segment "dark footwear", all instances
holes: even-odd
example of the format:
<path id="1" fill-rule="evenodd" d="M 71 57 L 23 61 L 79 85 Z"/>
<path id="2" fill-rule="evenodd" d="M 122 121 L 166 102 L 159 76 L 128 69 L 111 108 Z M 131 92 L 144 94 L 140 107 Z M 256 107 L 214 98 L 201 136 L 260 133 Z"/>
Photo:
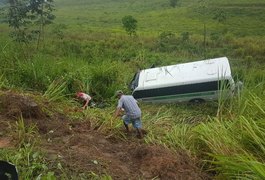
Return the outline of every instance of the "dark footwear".
<path id="1" fill-rule="evenodd" d="M 143 137 L 143 133 L 141 129 L 137 129 L 137 138 L 142 139 Z"/>
<path id="2" fill-rule="evenodd" d="M 141 130 L 143 135 L 147 135 L 148 133 L 146 130 L 142 129 Z"/>

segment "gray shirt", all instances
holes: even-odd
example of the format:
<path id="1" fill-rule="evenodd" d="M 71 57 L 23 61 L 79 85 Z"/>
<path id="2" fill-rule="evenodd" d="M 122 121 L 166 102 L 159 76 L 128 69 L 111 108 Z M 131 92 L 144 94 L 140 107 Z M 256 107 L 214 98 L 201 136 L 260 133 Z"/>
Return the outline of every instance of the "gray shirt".
<path id="1" fill-rule="evenodd" d="M 129 95 L 122 95 L 118 102 L 118 104 L 117 108 L 124 108 L 127 116 L 128 116 L 132 119 L 140 118 L 141 116 L 141 111 L 138 105 L 136 100 L 135 100 L 133 96 Z"/>

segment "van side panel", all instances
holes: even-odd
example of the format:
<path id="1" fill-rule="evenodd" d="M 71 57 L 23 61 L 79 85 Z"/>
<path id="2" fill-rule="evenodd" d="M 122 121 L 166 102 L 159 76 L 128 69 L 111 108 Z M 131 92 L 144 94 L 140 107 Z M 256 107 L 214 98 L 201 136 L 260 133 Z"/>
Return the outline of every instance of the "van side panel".
<path id="1" fill-rule="evenodd" d="M 221 81 L 216 81 L 193 84 L 165 87 L 153 89 L 149 89 L 139 90 L 134 91 L 133 94 L 134 98 L 138 99 L 152 97 L 167 96 L 172 95 L 176 95 L 194 93 L 200 93 L 204 92 L 217 91 L 221 88 L 220 85 L 222 84 L 226 84 L 226 87 L 229 87 L 229 80 L 219 80 Z"/>

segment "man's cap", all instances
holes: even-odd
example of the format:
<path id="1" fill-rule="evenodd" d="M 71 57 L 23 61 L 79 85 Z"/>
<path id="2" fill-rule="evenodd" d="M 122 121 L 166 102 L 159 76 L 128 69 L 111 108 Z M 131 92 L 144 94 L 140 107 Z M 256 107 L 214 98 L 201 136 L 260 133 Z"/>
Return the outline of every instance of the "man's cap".
<path id="1" fill-rule="evenodd" d="M 121 90 L 117 90 L 115 93 L 115 97 L 116 97 L 123 94 L 123 91 Z"/>

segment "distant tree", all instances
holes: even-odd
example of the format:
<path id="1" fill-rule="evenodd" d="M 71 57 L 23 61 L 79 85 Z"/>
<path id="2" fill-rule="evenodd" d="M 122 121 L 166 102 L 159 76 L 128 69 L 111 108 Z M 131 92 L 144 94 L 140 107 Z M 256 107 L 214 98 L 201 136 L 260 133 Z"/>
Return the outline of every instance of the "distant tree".
<path id="1" fill-rule="evenodd" d="M 53 4 L 53 0 L 9 0 L 10 8 L 7 16 L 9 25 L 14 30 L 11 35 L 16 41 L 26 43 L 30 42 L 32 40 L 37 37 L 37 48 L 38 48 L 42 35 L 43 37 L 44 31 L 44 26 L 48 24 L 52 23 L 52 21 L 55 17 L 52 13 L 53 9 L 54 11 Z"/>
<path id="2" fill-rule="evenodd" d="M 130 36 L 132 35 L 136 35 L 137 24 L 137 20 L 135 19 L 130 15 L 126 16 L 125 15 L 122 19 L 122 23 L 124 28 L 126 31 Z"/>
<path id="3" fill-rule="evenodd" d="M 170 6 L 175 8 L 177 5 L 179 0 L 169 0 Z"/>

